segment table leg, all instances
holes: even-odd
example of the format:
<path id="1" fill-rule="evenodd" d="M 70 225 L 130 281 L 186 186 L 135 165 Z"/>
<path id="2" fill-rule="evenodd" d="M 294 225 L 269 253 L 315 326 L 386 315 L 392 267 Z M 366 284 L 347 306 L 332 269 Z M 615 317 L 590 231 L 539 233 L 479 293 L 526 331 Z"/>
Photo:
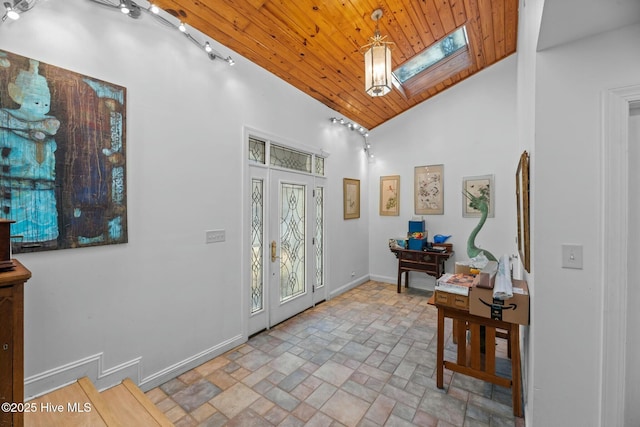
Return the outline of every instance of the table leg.
<path id="1" fill-rule="evenodd" d="M 458 325 L 456 329 L 457 341 L 457 364 L 462 366 L 466 366 L 467 358 L 467 338 L 466 340 L 467 332 L 467 322 L 463 320 L 457 319 L 453 319 L 454 324 L 457 323 Z"/>
<path id="2" fill-rule="evenodd" d="M 441 389 L 444 388 L 443 383 L 444 352 L 444 311 L 438 307 L 437 342 L 437 387 Z"/>
<path id="3" fill-rule="evenodd" d="M 511 327 L 509 345 L 511 349 L 512 377 L 512 387 L 513 407 L 514 415 L 521 418 L 523 415 L 522 411 L 521 378 L 521 365 L 519 345 L 519 324 L 512 324 Z"/>
<path id="4" fill-rule="evenodd" d="M 401 293 L 402 272 L 402 270 L 399 266 L 398 271 L 397 289 L 397 293 Z"/>

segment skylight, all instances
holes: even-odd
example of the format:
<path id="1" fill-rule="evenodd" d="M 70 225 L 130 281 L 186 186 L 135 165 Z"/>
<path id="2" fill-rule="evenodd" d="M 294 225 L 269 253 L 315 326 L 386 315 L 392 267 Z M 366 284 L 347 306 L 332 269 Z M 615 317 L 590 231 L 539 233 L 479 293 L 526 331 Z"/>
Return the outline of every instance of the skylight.
<path id="1" fill-rule="evenodd" d="M 463 26 L 458 29 L 441 40 L 437 43 L 427 48 L 417 55 L 393 71 L 395 77 L 402 85 L 406 82 L 431 67 L 468 46 L 468 41 L 465 27 Z"/>

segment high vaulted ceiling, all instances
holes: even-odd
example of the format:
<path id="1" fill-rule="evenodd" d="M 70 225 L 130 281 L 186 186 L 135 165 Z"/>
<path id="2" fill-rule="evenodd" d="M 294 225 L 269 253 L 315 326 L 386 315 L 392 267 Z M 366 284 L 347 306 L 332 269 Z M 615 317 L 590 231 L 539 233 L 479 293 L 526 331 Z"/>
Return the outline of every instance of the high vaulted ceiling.
<path id="1" fill-rule="evenodd" d="M 155 4 L 187 24 L 238 53 L 348 118 L 369 129 L 377 126 L 515 52 L 518 16 L 518 0 L 155 0 Z M 393 69 L 465 24 L 469 43 L 469 58 L 464 66 L 449 62 L 428 73 L 428 81 L 420 83 L 424 89 L 403 94 L 395 88 L 384 97 L 371 97 L 364 91 L 364 60 L 360 47 L 369 43 L 376 29 L 371 12 L 381 8 L 384 14 L 379 23 L 381 35 L 395 43 L 392 53 Z"/>

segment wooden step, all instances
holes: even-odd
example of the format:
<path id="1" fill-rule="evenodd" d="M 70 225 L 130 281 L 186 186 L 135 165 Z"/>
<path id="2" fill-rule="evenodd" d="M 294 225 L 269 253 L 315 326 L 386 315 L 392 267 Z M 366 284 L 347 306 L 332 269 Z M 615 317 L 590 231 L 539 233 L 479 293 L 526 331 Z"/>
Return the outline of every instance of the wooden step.
<path id="1" fill-rule="evenodd" d="M 168 427 L 173 425 L 166 417 L 144 394 L 131 380 L 127 379 L 120 384 L 100 393 L 87 377 L 83 377 L 76 382 L 26 403 L 27 409 L 31 409 L 25 413 L 25 427 L 126 427 L 130 426 L 143 427 Z"/>
<path id="2" fill-rule="evenodd" d="M 27 402 L 28 410 L 25 414 L 25 427 L 64 427 L 68 426 L 83 427 L 121 426 L 106 405 L 100 394 L 89 379 L 85 377 L 73 383 L 31 401 Z"/>
<path id="3" fill-rule="evenodd" d="M 158 427 L 170 427 L 174 425 L 169 420 L 148 398 L 130 379 L 125 379 L 120 385 L 113 387 L 102 392 L 102 396 L 109 406 L 117 419 L 123 426 Z"/>

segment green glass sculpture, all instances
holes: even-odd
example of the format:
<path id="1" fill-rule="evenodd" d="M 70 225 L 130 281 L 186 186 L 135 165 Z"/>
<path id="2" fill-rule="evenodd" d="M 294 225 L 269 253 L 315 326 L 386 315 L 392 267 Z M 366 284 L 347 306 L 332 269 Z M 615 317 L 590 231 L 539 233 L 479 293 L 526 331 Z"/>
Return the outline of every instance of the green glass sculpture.
<path id="1" fill-rule="evenodd" d="M 463 193 L 469 201 L 469 207 L 473 208 L 481 212 L 480 220 L 476 227 L 472 231 L 467 241 L 467 253 L 470 258 L 476 257 L 484 252 L 484 254 L 489 261 L 497 261 L 496 257 L 488 251 L 480 248 L 476 246 L 475 241 L 477 235 L 487 219 L 489 208 L 489 194 L 490 190 L 488 186 L 484 187 L 480 188 L 479 193 L 477 196 L 465 190 Z"/>

